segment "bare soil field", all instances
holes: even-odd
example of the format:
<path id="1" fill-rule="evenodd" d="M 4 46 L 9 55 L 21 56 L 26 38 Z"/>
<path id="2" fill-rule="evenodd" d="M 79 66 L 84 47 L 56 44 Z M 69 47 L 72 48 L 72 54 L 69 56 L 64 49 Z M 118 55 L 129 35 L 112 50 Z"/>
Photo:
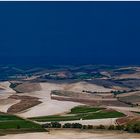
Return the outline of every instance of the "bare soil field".
<path id="1" fill-rule="evenodd" d="M 140 104 L 140 96 L 138 95 L 129 95 L 131 96 L 119 97 L 119 101 L 126 103 L 129 103 L 134 105 L 139 104 Z"/>
<path id="2" fill-rule="evenodd" d="M 5 94 L 10 93 L 15 93 L 15 91 L 8 86 L 10 86 L 10 82 L 6 81 L 7 82 L 0 82 L 0 90 L 1 88 L 0 93 L 2 94 L 4 94 L 7 93 Z"/>
<path id="3" fill-rule="evenodd" d="M 60 97 L 54 98 L 53 96 L 52 99 L 50 94 L 52 90 L 66 90 L 69 92 L 78 92 L 82 93 L 83 90 L 88 89 L 89 91 L 102 92 L 108 92 L 112 89 L 105 88 L 101 86 L 97 86 L 94 84 L 90 84 L 86 82 L 70 83 L 64 83 L 58 84 L 60 83 L 53 83 L 45 82 L 39 84 L 41 88 L 40 89 L 42 90 L 38 91 L 28 92 L 23 93 L 19 93 L 15 94 L 16 95 L 9 94 L 1 95 L 1 98 L 4 98 L 10 100 L 12 99 L 12 104 L 7 105 L 4 110 L 9 112 L 10 113 L 15 113 L 21 116 L 22 117 L 33 117 L 40 116 L 53 115 L 60 114 L 66 112 L 67 112 L 72 108 L 76 106 L 84 104 L 91 105 L 99 105 L 122 106 L 128 106 L 118 101 L 114 98 L 105 98 L 101 100 L 95 96 L 91 95 L 93 96 L 93 99 L 85 99 L 85 96 L 89 96 L 88 95 L 86 92 L 83 99 L 72 98 L 68 99 Z M 26 84 L 24 84 L 24 89 L 26 89 L 26 86 L 31 86 L 30 83 Z M 70 91 L 73 90 L 75 91 Z M 26 97 L 27 95 L 27 99 Z"/>
<path id="4" fill-rule="evenodd" d="M 2 136 L 0 136 L 1 139 L 27 139 L 25 138 L 32 139 L 127 139 L 129 138 L 134 139 L 138 139 L 140 138 L 140 134 L 130 133 L 120 131 L 116 131 L 98 130 L 88 130 L 72 129 L 52 129 L 48 132 L 39 132 L 31 133 L 17 134 L 13 134 Z"/>
<path id="5" fill-rule="evenodd" d="M 136 91 L 134 92 L 129 92 L 121 94 L 119 94 L 115 97 L 125 97 L 133 95 L 140 95 L 140 91 Z"/>
<path id="6" fill-rule="evenodd" d="M 24 95 L 28 96 L 31 95 L 29 96 L 40 98 L 39 101 L 43 102 L 42 103 L 37 105 L 38 106 L 35 106 L 23 112 L 18 113 L 19 116 L 24 117 L 33 117 L 42 116 L 51 115 L 60 114 L 66 112 L 67 112 L 72 108 L 79 105 L 83 105 L 80 103 L 73 102 L 67 101 L 63 101 L 51 100 L 50 95 L 50 91 L 45 90 L 43 91 L 44 90 L 35 92 L 28 94 L 30 93 L 24 93 L 19 95 Z"/>
<path id="7" fill-rule="evenodd" d="M 102 92 L 108 92 L 112 90 L 113 89 L 102 87 L 104 86 L 99 86 L 95 84 L 91 84 L 87 82 L 79 82 L 75 83 L 67 84 L 64 88 L 64 90 L 78 92 L 82 92 L 84 90 L 89 90 L 90 88 L 91 91 Z"/>
<path id="8" fill-rule="evenodd" d="M 122 85 L 134 90 L 135 89 L 136 90 L 140 90 L 140 79 L 133 79 L 127 78 L 129 79 L 117 79 L 116 82 L 117 82 L 121 84 L 122 84 Z"/>
<path id="9" fill-rule="evenodd" d="M 70 91 L 60 90 L 55 90 L 51 91 L 51 97 L 54 96 L 68 97 L 77 98 L 92 99 L 90 98 L 94 99 L 92 98 L 101 99 L 103 98 L 101 96 L 89 93 L 77 92 Z"/>
<path id="10" fill-rule="evenodd" d="M 87 82 L 69 83 L 64 83 L 58 84 L 60 83 L 55 83 L 43 82 L 45 83 L 40 83 L 41 87 L 41 91 L 37 91 L 28 93 L 20 93 L 20 95 L 30 96 L 40 98 L 39 101 L 43 102 L 42 103 L 38 105 L 31 108 L 30 109 L 23 112 L 17 114 L 23 117 L 33 117 L 40 116 L 51 115 L 60 114 L 66 112 L 67 112 L 72 108 L 79 105 L 82 105 L 82 103 L 75 101 L 68 101 L 52 100 L 50 94 L 52 90 L 64 90 L 77 92 L 81 92 L 86 89 L 90 89 L 91 91 L 104 92 L 102 91 L 107 92 L 111 91 L 111 89 L 105 88 L 101 86 L 97 86 L 94 84 L 88 84 Z"/>
<path id="11" fill-rule="evenodd" d="M 37 99 L 39 98 L 28 96 L 22 96 L 16 95 L 12 95 L 8 98 L 10 99 L 14 99 L 19 100 L 21 101 L 13 105 L 8 108 L 7 113 L 13 113 L 11 114 L 16 113 L 17 113 L 25 110 L 37 105 L 41 103 L 42 102 Z"/>
<path id="12" fill-rule="evenodd" d="M 110 88 L 116 90 L 128 90 L 129 88 L 125 86 L 120 83 L 114 81 L 110 79 L 111 80 L 105 79 L 95 79 L 87 82 L 90 82 L 88 83 L 94 84 L 100 86 L 107 87 L 105 88 Z"/>
<path id="13" fill-rule="evenodd" d="M 27 82 L 20 84 L 13 88 L 16 92 L 21 93 L 32 92 L 36 91 L 40 91 L 41 89 L 41 87 L 39 83 L 32 83 Z"/>
<path id="14" fill-rule="evenodd" d="M 96 98 L 94 99 L 93 99 L 89 98 L 91 99 L 79 98 L 66 97 L 62 96 L 51 96 L 51 99 L 56 100 L 63 101 L 67 101 L 78 102 L 83 104 L 96 106 L 97 105 L 113 106 L 120 106 L 127 107 L 128 105 L 124 103 L 117 101 L 119 100 L 113 99 L 103 99 L 101 100 L 100 98 L 100 100 Z"/>
<path id="15" fill-rule="evenodd" d="M 52 82 L 48 81 L 50 82 L 44 82 L 40 83 L 41 87 L 44 89 L 46 87 L 48 87 L 48 90 L 63 90 L 77 92 L 82 92 L 83 90 L 87 90 L 99 92 L 109 92 L 113 89 L 111 88 L 105 88 L 104 86 L 95 84 L 93 83 L 91 83 L 87 81 L 82 81 L 66 82 L 60 82 L 62 81 L 58 82 L 54 81 Z"/>
<path id="16" fill-rule="evenodd" d="M 68 101 L 63 101 L 51 100 L 50 97 L 47 96 L 46 98 L 46 93 L 45 91 L 43 92 L 39 92 L 33 93 L 33 96 L 37 97 L 41 97 L 40 98 L 39 102 L 40 101 L 43 103 L 36 105 L 38 106 L 35 106 L 23 112 L 18 113 L 19 116 L 24 117 L 33 117 L 42 116 L 51 115 L 60 114 L 66 112 L 67 112 L 72 108 L 76 106 L 81 105 L 81 103 L 77 103 Z"/>
<path id="17" fill-rule="evenodd" d="M 136 79 L 140 79 L 140 72 L 135 72 L 137 73 L 127 74 L 122 74 L 118 76 L 116 76 L 113 78 L 120 79 L 129 79 L 127 78 Z"/>
<path id="18" fill-rule="evenodd" d="M 127 116 L 125 117 L 124 117 L 116 119 L 116 123 L 120 125 L 130 124 L 137 123 L 135 122 L 139 123 L 140 121 L 140 116 Z"/>
<path id="19" fill-rule="evenodd" d="M 9 98 L 5 99 L 0 99 L 0 111 L 5 112 L 6 114 L 7 111 L 11 106 L 20 102 L 20 100 L 12 99 Z"/>

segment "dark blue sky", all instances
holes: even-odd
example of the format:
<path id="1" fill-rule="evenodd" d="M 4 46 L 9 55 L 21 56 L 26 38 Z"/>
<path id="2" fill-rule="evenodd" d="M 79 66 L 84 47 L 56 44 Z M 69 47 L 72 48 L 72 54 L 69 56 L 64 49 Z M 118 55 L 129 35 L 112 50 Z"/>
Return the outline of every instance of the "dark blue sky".
<path id="1" fill-rule="evenodd" d="M 0 2 L 0 64 L 6 63 L 33 64 L 37 64 L 41 63 L 48 64 L 107 64 L 125 64 L 123 65 L 132 64 L 140 64 L 140 2 Z"/>

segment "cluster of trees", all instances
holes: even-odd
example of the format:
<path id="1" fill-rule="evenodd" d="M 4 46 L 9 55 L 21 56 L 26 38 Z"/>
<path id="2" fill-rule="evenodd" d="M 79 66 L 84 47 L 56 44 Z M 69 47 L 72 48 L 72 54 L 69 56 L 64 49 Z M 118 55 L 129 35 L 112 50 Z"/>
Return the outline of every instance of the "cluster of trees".
<path id="1" fill-rule="evenodd" d="M 67 123 L 65 124 L 61 127 L 66 128 L 80 128 L 81 129 L 83 127 L 82 124 L 78 123 Z"/>
<path id="2" fill-rule="evenodd" d="M 135 133 L 140 133 L 140 125 L 138 122 L 137 124 L 133 124 L 129 125 L 131 124 L 123 125 L 118 125 L 114 126 L 116 125 L 111 125 L 108 127 L 107 128 L 102 125 L 101 125 L 96 128 L 101 129 L 115 130 L 121 130 Z"/>
<path id="3" fill-rule="evenodd" d="M 11 82 L 9 87 L 13 89 L 14 88 L 19 85 L 23 83 L 13 83 Z"/>
<path id="4" fill-rule="evenodd" d="M 80 128 L 80 129 L 84 126 L 82 124 L 78 123 L 66 123 L 63 125 L 62 125 L 58 122 L 50 122 L 52 123 L 47 123 L 42 125 L 43 128 Z"/>
<path id="5" fill-rule="evenodd" d="M 138 90 L 132 89 L 130 90 L 123 90 L 111 91 L 111 93 L 113 93 L 115 95 L 122 94 L 123 93 L 134 92 Z"/>
<path id="6" fill-rule="evenodd" d="M 95 128 L 98 129 L 102 129 L 115 130 L 120 130 L 127 131 L 133 133 L 140 133 L 140 123 L 135 123 L 137 124 L 132 124 L 122 125 L 118 125 L 114 126 L 116 125 L 111 125 L 108 127 L 107 128 L 102 125 L 101 125 Z"/>
<path id="7" fill-rule="evenodd" d="M 113 93 L 115 95 L 121 94 L 124 93 L 133 92 L 137 90 L 132 90 L 134 89 L 128 91 L 126 90 L 114 90 L 116 91 L 112 90 L 111 93 Z M 81 91 L 83 92 L 92 93 L 109 93 L 107 92 L 99 92 L 86 90 Z"/>
<path id="8" fill-rule="evenodd" d="M 120 130 L 136 133 L 140 133 L 140 125 L 139 123 L 131 125 L 127 124 L 129 125 L 118 125 L 114 126 L 116 125 L 111 125 L 107 127 L 103 126 L 105 125 L 101 125 L 94 127 L 92 126 L 94 125 L 83 125 L 79 123 L 66 123 L 63 125 L 62 125 L 58 122 L 50 122 L 52 123 L 47 123 L 42 125 L 43 128 L 72 128 L 87 129 L 100 129 L 115 130 Z"/>
<path id="9" fill-rule="evenodd" d="M 58 122 L 50 122 L 52 123 L 47 123 L 42 125 L 43 128 L 61 128 L 63 126 Z"/>
<path id="10" fill-rule="evenodd" d="M 82 90 L 82 92 L 91 93 L 109 93 L 107 92 L 102 92 L 92 91 L 86 90 Z"/>
<path id="11" fill-rule="evenodd" d="M 140 133 L 140 124 L 138 122 L 137 124 L 129 125 L 126 126 L 125 130 L 129 132 L 136 133 Z"/>
<path id="12" fill-rule="evenodd" d="M 111 94 L 112 92 L 115 96 L 116 95 L 124 93 L 128 93 L 127 92 L 126 90 L 120 90 L 122 91 L 118 90 L 116 91 L 111 91 Z"/>

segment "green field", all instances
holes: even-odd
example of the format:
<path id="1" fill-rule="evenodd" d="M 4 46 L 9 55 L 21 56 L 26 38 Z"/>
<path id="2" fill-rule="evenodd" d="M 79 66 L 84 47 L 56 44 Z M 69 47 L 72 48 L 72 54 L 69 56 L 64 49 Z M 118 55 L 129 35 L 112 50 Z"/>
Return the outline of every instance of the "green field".
<path id="1" fill-rule="evenodd" d="M 16 120 L 16 121 L 19 120 L 23 120 L 23 119 L 13 115 L 3 114 L 1 114 L 0 117 L 0 123 L 1 121 L 5 121 Z"/>
<path id="2" fill-rule="evenodd" d="M 7 134 L 12 133 L 10 132 L 14 133 L 18 132 L 19 133 L 31 131 L 32 132 L 41 131 L 45 131 L 41 126 L 41 125 L 34 123 L 28 120 L 25 120 L 19 117 L 12 115 L 5 114 L 1 114 L 0 117 L 0 135 Z"/>
<path id="3" fill-rule="evenodd" d="M 72 107 L 70 114 L 73 114 L 84 113 L 94 112 L 105 109 L 103 108 L 97 107 L 83 106 L 78 106 L 73 108 Z"/>
<path id="4" fill-rule="evenodd" d="M 104 111 L 104 108 L 95 107 L 83 106 L 77 106 L 79 107 L 72 108 L 71 111 L 72 112 L 70 112 L 64 116 L 57 115 L 47 116 L 37 117 L 31 118 L 29 119 L 35 120 L 41 122 L 59 121 L 64 121 L 77 120 L 84 119 L 82 120 L 91 119 L 95 119 L 110 118 L 122 117 L 125 116 L 125 115 L 119 112 L 115 111 L 108 111 L 110 112 Z"/>
<path id="5" fill-rule="evenodd" d="M 8 121 L 0 122 L 0 129 L 30 129 L 28 128 L 33 129 L 39 129 L 42 127 L 29 121 L 19 120 L 20 121 L 16 120 L 18 121 L 12 120 L 14 121 Z"/>

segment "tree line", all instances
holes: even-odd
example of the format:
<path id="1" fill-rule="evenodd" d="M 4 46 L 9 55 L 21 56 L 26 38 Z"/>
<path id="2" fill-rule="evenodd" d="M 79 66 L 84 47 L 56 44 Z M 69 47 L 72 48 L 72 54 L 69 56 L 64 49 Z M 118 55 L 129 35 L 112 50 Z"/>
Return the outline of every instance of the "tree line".
<path id="1" fill-rule="evenodd" d="M 57 122 L 50 122 L 52 123 L 47 123 L 42 125 L 43 128 L 72 128 L 87 129 L 99 129 L 114 130 L 121 130 L 130 132 L 135 133 L 140 133 L 140 125 L 139 123 L 135 124 L 118 125 L 113 125 L 107 126 L 101 125 L 97 126 L 89 125 L 83 125 L 79 123 L 66 123 L 62 125 L 61 123 Z"/>

